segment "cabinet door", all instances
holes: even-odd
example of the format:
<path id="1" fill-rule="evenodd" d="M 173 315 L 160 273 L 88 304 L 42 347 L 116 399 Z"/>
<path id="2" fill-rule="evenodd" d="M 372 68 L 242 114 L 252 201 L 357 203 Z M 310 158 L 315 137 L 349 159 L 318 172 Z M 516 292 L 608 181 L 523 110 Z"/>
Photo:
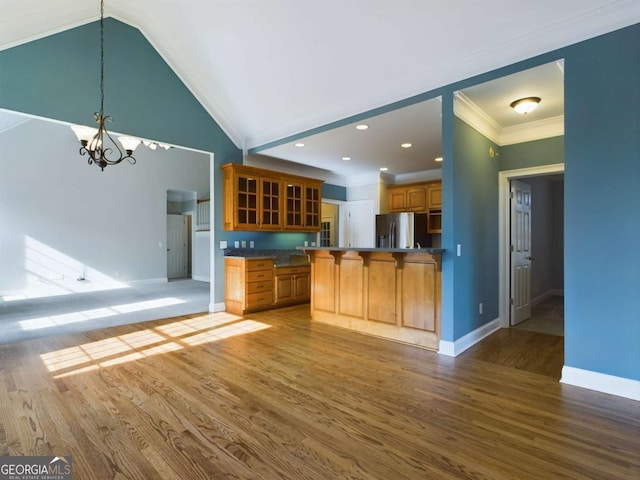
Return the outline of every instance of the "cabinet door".
<path id="1" fill-rule="evenodd" d="M 294 296 L 294 292 L 293 275 L 278 275 L 274 278 L 276 278 L 276 290 L 275 288 L 276 303 L 281 303 L 293 300 Z"/>
<path id="2" fill-rule="evenodd" d="M 433 209 L 441 209 L 442 205 L 442 190 L 441 183 L 437 183 L 439 184 L 430 185 L 427 192 L 428 196 L 428 208 Z"/>
<path id="3" fill-rule="evenodd" d="M 406 189 L 388 189 L 388 196 L 389 210 L 392 212 L 399 212 L 406 211 Z"/>
<path id="4" fill-rule="evenodd" d="M 286 207 L 285 216 L 285 227 L 294 229 L 298 228 L 302 229 L 303 225 L 303 185 L 294 183 L 287 183 L 286 190 L 286 196 L 285 203 Z"/>
<path id="5" fill-rule="evenodd" d="M 305 220 L 304 224 L 306 229 L 316 231 L 320 229 L 321 200 L 320 197 L 320 189 L 314 186 L 305 186 Z"/>
<path id="6" fill-rule="evenodd" d="M 258 180 L 249 176 L 237 175 L 235 178 L 235 192 L 236 200 L 235 223 L 235 228 L 255 228 L 258 224 Z"/>
<path id="7" fill-rule="evenodd" d="M 294 298 L 297 300 L 307 299 L 310 298 L 310 273 L 302 273 L 296 275 L 293 280 L 294 288 Z"/>
<path id="8" fill-rule="evenodd" d="M 261 193 L 261 214 L 260 227 L 263 229 L 279 229 L 281 225 L 281 183 L 279 179 L 274 179 L 266 177 L 260 177 Z"/>
<path id="9" fill-rule="evenodd" d="M 427 191 L 426 187 L 422 186 L 416 186 L 407 188 L 406 195 L 406 205 L 408 211 L 422 212 L 426 212 L 427 208 Z"/>

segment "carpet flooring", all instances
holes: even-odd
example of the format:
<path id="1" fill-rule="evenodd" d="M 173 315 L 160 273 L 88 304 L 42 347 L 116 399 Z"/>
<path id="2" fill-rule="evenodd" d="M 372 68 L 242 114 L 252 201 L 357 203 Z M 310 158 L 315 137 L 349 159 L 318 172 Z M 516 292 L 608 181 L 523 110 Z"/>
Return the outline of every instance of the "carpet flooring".
<path id="1" fill-rule="evenodd" d="M 98 287 L 94 289 L 89 285 L 80 292 L 67 289 L 28 291 L 15 295 L 0 297 L 0 344 L 11 343 L 28 339 L 82 332 L 97 329 L 208 311 L 210 295 L 210 283 L 184 279 L 162 283 L 127 286 L 105 289 Z"/>

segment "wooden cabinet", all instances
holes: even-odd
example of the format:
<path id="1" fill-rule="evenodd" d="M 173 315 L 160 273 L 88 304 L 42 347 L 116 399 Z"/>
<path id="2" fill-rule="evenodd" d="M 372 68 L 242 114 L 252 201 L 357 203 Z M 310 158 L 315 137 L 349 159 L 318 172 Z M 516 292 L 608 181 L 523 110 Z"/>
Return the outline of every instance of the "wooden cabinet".
<path id="1" fill-rule="evenodd" d="M 391 213 L 410 211 L 421 213 L 425 213 L 430 209 L 441 209 L 442 201 L 442 194 L 441 181 L 424 183 L 403 185 L 395 185 L 387 187 L 388 208 Z"/>
<path id="2" fill-rule="evenodd" d="M 223 187 L 224 191 L 223 226 L 225 230 L 282 230 L 282 180 L 276 175 L 272 175 L 267 171 L 261 171 L 240 165 L 223 165 Z"/>
<path id="3" fill-rule="evenodd" d="M 418 252 L 410 250 L 405 252 L 371 251 L 360 251 L 337 248 L 307 250 L 311 255 L 312 271 L 311 320 L 337 326 L 376 336 L 435 350 L 439 348 L 441 313 L 441 253 Z"/>
<path id="4" fill-rule="evenodd" d="M 271 308 L 274 302 L 273 259 L 265 259 L 225 257 L 225 305 L 228 312 L 242 315 L 247 312 Z"/>
<path id="5" fill-rule="evenodd" d="M 427 215 L 428 213 L 427 224 L 427 232 L 433 234 L 440 234 L 442 231 L 442 189 L 441 182 L 436 182 L 428 184 L 427 195 L 428 208 Z"/>
<path id="6" fill-rule="evenodd" d="M 302 303 L 310 300 L 310 266 L 306 265 L 297 267 L 275 267 L 275 303 L 277 307 L 284 304 Z"/>
<path id="7" fill-rule="evenodd" d="M 414 212 L 426 212 L 427 208 L 427 184 L 413 184 L 411 185 L 401 185 L 388 187 L 388 201 L 389 209 L 390 213 L 411 211 Z"/>
<path id="8" fill-rule="evenodd" d="M 226 164 L 221 167 L 223 171 L 223 196 L 224 200 L 223 213 L 223 226 L 225 230 L 272 231 L 320 231 L 321 181 L 309 178 L 282 174 L 273 171 L 237 164 Z"/>
<path id="9" fill-rule="evenodd" d="M 427 189 L 427 204 L 429 209 L 442 209 L 442 186 L 440 182 L 429 183 Z"/>

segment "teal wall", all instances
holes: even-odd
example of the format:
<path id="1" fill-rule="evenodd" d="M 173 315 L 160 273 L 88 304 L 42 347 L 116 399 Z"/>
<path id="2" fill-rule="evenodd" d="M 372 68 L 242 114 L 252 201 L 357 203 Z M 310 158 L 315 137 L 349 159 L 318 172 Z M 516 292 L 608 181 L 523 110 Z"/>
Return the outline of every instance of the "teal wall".
<path id="1" fill-rule="evenodd" d="M 322 199 L 329 199 L 342 201 L 346 201 L 347 197 L 347 191 L 346 187 L 330 184 L 324 183 L 322 187 Z"/>
<path id="2" fill-rule="evenodd" d="M 545 139 L 526 142 L 510 145 L 503 146 L 499 148 L 499 152 L 498 163 L 500 171 L 536 167 L 541 165 L 558 164 L 564 163 L 564 136 L 558 136 Z"/>
<path id="3" fill-rule="evenodd" d="M 455 174 L 453 178 L 453 187 L 455 194 L 455 215 L 445 217 L 446 221 L 453 222 L 453 244 L 448 251 L 455 252 L 456 245 L 461 244 L 461 257 L 455 257 L 453 269 L 456 287 L 453 308 L 453 338 L 456 339 L 498 317 L 498 170 L 497 159 L 489 156 L 489 149 L 494 144 L 463 121 L 455 117 L 453 127 L 453 154 L 452 161 L 455 165 Z M 479 315 L 479 305 L 483 302 L 483 314 Z"/>
<path id="4" fill-rule="evenodd" d="M 565 58 L 565 283 L 565 364 L 573 367 L 640 380 L 640 23 L 632 27 L 570 47 Z"/>

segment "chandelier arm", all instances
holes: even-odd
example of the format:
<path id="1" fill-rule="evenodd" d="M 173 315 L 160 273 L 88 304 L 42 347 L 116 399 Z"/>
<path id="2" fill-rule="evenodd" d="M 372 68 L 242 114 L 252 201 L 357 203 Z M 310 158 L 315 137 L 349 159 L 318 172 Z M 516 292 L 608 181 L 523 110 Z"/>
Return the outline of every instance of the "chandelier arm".
<path id="1" fill-rule="evenodd" d="M 104 0 L 101 0 L 100 9 L 100 110 L 94 114 L 95 119 L 98 124 L 98 131 L 90 138 L 83 137 L 85 132 L 76 133 L 81 144 L 79 152 L 82 156 L 88 155 L 88 164 L 94 164 L 103 170 L 106 166 L 116 165 L 127 159 L 130 164 L 136 164 L 136 159 L 132 156 L 133 150 L 122 150 L 119 145 L 111 136 L 106 127 L 106 123 L 112 121 L 112 117 L 104 114 L 104 72 L 105 68 L 104 55 Z"/>

